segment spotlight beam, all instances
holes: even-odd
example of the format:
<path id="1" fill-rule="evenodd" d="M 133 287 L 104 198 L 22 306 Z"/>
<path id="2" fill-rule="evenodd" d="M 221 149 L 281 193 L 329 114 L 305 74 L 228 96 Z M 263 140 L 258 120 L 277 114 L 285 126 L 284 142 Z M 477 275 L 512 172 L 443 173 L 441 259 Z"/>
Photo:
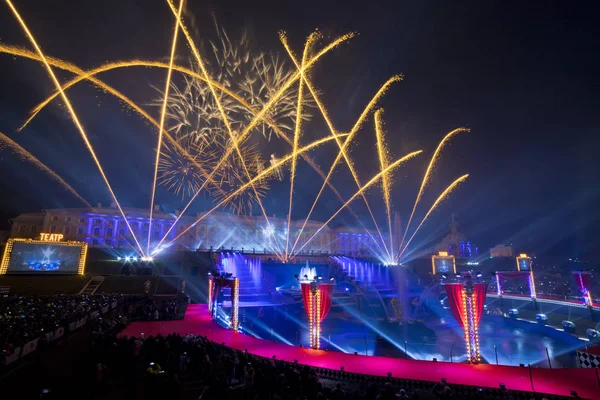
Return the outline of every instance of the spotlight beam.
<path id="1" fill-rule="evenodd" d="M 63 90 L 58 80 L 46 58 L 26 24 L 19 13 L 10 0 L 6 0 L 6 2 L 18 21 L 29 40 L 36 50 L 45 66 L 49 75 L 60 94 L 68 110 L 71 117 L 87 147 L 104 181 L 108 188 L 110 193 L 135 241 L 140 250 L 141 254 L 144 255 L 143 249 L 137 239 L 111 186 L 106 176 L 84 129 L 80 122 L 70 101 Z"/>
<path id="2" fill-rule="evenodd" d="M 254 119 L 251 122 L 238 137 L 238 140 L 244 140 L 249 133 L 264 116 L 268 111 L 288 88 L 300 77 L 300 73 L 297 72 L 276 92 L 267 104 L 256 114 Z M 319 58 L 343 42 L 353 37 L 353 34 L 347 34 L 338 38 L 325 47 L 318 53 L 308 61 L 305 67 L 305 71 L 309 69 Z M 187 209 L 192 203 L 204 187 L 204 183 L 186 205 L 176 220 L 167 233 L 168 234 Z M 224 162 L 229 156 L 234 149 L 229 148 L 223 156 L 222 160 L 216 165 L 211 175 L 215 174 Z M 159 245 L 163 242 L 167 235 L 164 236 Z"/>
<path id="3" fill-rule="evenodd" d="M 468 178 L 469 174 L 465 174 L 454 181 L 451 185 L 447 187 L 437 199 L 427 213 L 410 238 L 404 247 L 399 254 L 399 258 L 402 256 L 417 233 L 429 216 L 437 207 L 457 186 L 463 182 Z"/>
<path id="4" fill-rule="evenodd" d="M 89 208 L 93 208 L 77 191 L 55 172 L 44 164 L 32 154 L 0 131 L 0 149 L 2 149 L 2 142 L 4 146 L 10 149 L 15 153 L 19 155 L 22 159 L 30 162 L 47 174 L 53 179 L 60 183 L 63 187 L 77 198 Z"/>
<path id="5" fill-rule="evenodd" d="M 320 100 L 312 84 L 305 74 L 301 76 L 315 101 L 332 135 L 336 135 L 337 135 L 337 131 L 333 125 L 324 106 Z M 298 69 L 300 70 L 302 66 L 298 64 L 298 61 L 291 50 L 288 43 L 285 35 L 280 35 L 280 39 L 288 54 Z M 356 172 L 350 159 L 345 151 L 343 151 L 343 156 L 359 189 L 361 185 Z M 298 234 L 292 247 L 291 254 L 296 247 L 310 216 L 310 212 L 308 217 L 304 222 Z M 380 246 L 371 233 L 362 222 L 362 220 L 356 216 L 356 217 L 364 228 L 375 244 L 383 251 Z M 341 152 L 343 148 L 342 143 L 336 137 L 336 142 Z M 324 183 L 329 183 L 328 177 L 324 177 Z M 346 201 L 340 196 L 338 196 L 343 204 Z"/>
<path id="6" fill-rule="evenodd" d="M 410 216 L 407 224 L 401 241 L 399 246 L 399 250 L 401 249 L 413 218 L 417 207 L 422 197 L 424 191 L 426 187 L 430 180 L 430 176 L 433 170 L 435 163 L 439 160 L 439 156 L 442 150 L 452 137 L 461 132 L 469 132 L 471 129 L 460 127 L 449 132 L 442 140 L 438 145 L 430 161 L 423 179 L 417 196 Z M 401 256 L 399 254 L 398 258 Z"/>
<path id="7" fill-rule="evenodd" d="M 227 197 L 223 199 L 215 206 L 199 218 L 197 220 L 168 243 L 168 244 L 172 243 L 217 209 L 231 198 L 237 195 L 247 188 L 252 183 L 260 179 L 263 179 L 290 160 L 292 157 L 292 152 L 284 157 L 280 158 L 276 163 L 265 169 L 251 180 L 243 185 Z M 315 141 L 299 149 L 297 153 L 301 154 L 310 150 L 335 138 L 333 136 L 329 136 Z M 346 136 L 344 133 L 338 136 Z"/>
<path id="8" fill-rule="evenodd" d="M 238 139 L 231 128 L 229 118 L 223 107 L 222 103 L 212 83 L 204 62 L 197 48 L 191 38 L 185 25 L 180 16 L 181 10 L 177 16 L 177 25 L 179 25 L 187 38 L 197 63 L 201 70 L 217 106 L 230 138 L 232 146 L 236 152 L 248 180 L 249 181 L 253 180 L 251 176 L 242 153 L 238 145 L 244 142 L 241 139 L 242 134 Z M 254 191 L 256 200 L 266 221 L 267 226 L 271 226 L 270 222 L 259 195 L 253 183 L 250 188 Z M 172 1 L 168 0 L 167 1 L 173 13 L 177 12 Z M 227 159 L 229 155 L 225 154 L 222 159 L 221 162 Z M 275 254 L 280 258 L 282 257 L 275 249 Z M 216 166 L 213 175 L 218 170 Z M 253 121 L 260 121 L 257 117 Z"/>
<path id="9" fill-rule="evenodd" d="M 304 222 L 301 232 L 302 232 L 308 221 L 327 183 L 331 177 L 338 163 L 346 151 L 354 136 L 359 129 L 372 108 L 377 104 L 377 102 L 385 93 L 389 88 L 392 83 L 402 80 L 402 76 L 398 75 L 388 79 L 371 100 L 362 112 L 339 151 L 337 156 L 330 168 L 325 180 L 318 193 Z M 385 243 L 382 237 L 381 232 L 377 224 L 373 213 L 363 192 L 359 191 L 364 200 L 368 210 L 375 224 L 375 226 L 379 234 L 386 252 L 389 257 L 389 252 Z"/>
<path id="10" fill-rule="evenodd" d="M 371 186 L 381 179 L 383 175 L 390 172 L 399 166 L 403 163 L 411 159 L 422 152 L 422 149 L 414 152 L 410 153 L 403 157 L 395 161 L 389 165 L 383 170 L 377 174 L 357 191 L 357 192 L 324 223 L 323 223 L 321 227 L 317 229 L 311 238 L 300 248 L 296 254 L 300 253 L 305 246 L 324 228 L 349 204 L 357 197 L 363 193 Z"/>
<path id="11" fill-rule="evenodd" d="M 151 195 L 149 219 L 149 224 L 147 248 L 148 254 L 150 251 L 150 243 L 152 235 L 152 221 L 154 206 L 157 179 L 163 133 L 168 100 L 174 61 L 176 51 L 179 28 L 179 19 L 180 19 L 184 4 L 184 0 L 180 0 L 179 8 L 177 12 L 170 57 L 164 93 L 159 126 L 158 141 L 156 152 L 155 164 Z"/>

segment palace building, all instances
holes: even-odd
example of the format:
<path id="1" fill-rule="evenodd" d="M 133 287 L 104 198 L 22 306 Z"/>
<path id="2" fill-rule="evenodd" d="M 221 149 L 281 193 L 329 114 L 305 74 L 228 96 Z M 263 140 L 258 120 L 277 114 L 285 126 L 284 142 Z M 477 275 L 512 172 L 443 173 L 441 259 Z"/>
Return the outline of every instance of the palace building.
<path id="1" fill-rule="evenodd" d="M 179 215 L 178 210 L 175 214 L 163 212 L 157 204 L 153 212 L 150 241 L 152 246 L 157 246 L 164 236 L 163 245 L 170 245 L 177 250 L 192 250 L 225 249 L 267 251 L 285 248 L 287 220 L 283 218 L 270 217 L 267 222 L 263 216 L 240 216 L 224 212 L 213 212 L 195 224 L 205 213 L 201 212 L 193 216 L 182 216 L 174 226 L 175 221 Z M 135 245 L 129 226 L 142 246 L 147 244 L 150 227 L 149 209 L 123 208 L 127 219 L 127 224 L 115 204 L 107 208 L 99 204 L 94 208 L 74 208 L 46 209 L 36 213 L 24 213 L 10 220 L 11 225 L 10 238 L 38 238 L 41 232 L 64 234 L 64 240 L 86 241 L 90 247 L 122 249 L 132 249 Z M 354 256 L 373 256 L 374 243 L 370 233 L 362 229 L 350 227 L 322 228 L 323 222 L 308 220 L 296 247 L 304 252 L 316 252 Z M 290 246 L 295 241 L 304 221 L 291 221 Z M 307 244 L 305 243 L 314 235 L 316 236 Z"/>

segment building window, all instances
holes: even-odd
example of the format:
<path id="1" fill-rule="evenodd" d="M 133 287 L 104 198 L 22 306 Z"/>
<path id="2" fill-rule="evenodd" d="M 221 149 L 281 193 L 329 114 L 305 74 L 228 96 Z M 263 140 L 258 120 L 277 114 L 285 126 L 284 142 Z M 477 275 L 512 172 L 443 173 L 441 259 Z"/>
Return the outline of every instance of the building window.
<path id="1" fill-rule="evenodd" d="M 119 232 L 119 237 L 123 237 L 125 236 L 125 232 L 124 229 L 119 229 L 118 234 Z"/>
<path id="2" fill-rule="evenodd" d="M 101 225 L 101 221 L 100 219 L 96 219 L 94 222 L 94 225 Z"/>
<path id="3" fill-rule="evenodd" d="M 80 218 L 79 221 L 79 223 L 85 223 L 85 219 L 84 218 Z"/>
<path id="4" fill-rule="evenodd" d="M 100 236 L 100 229 L 98 228 L 94 228 L 93 233 L 94 236 Z"/>
<path id="5" fill-rule="evenodd" d="M 54 221 L 58 221 L 58 217 L 57 216 L 53 216 L 51 220 Z"/>
<path id="6" fill-rule="evenodd" d="M 149 226 L 148 223 L 144 223 L 143 226 L 144 229 L 147 230 L 148 230 Z"/>
<path id="7" fill-rule="evenodd" d="M 50 228 L 50 233 L 55 233 L 56 231 L 56 226 L 52 225 Z"/>
<path id="8" fill-rule="evenodd" d="M 125 242 L 123 241 L 118 241 L 118 247 L 125 247 Z"/>
<path id="9" fill-rule="evenodd" d="M 78 235 L 82 235 L 83 233 L 83 227 L 78 227 L 77 232 Z"/>
<path id="10" fill-rule="evenodd" d="M 21 225 L 19 228 L 19 233 L 24 233 L 26 229 L 26 225 Z"/>
<path id="11" fill-rule="evenodd" d="M 72 219 L 70 216 L 66 218 L 66 222 L 71 222 L 72 220 Z"/>
<path id="12" fill-rule="evenodd" d="M 98 240 L 94 239 L 93 241 L 92 239 L 92 246 L 97 246 L 98 244 Z"/>
<path id="13" fill-rule="evenodd" d="M 110 228 L 106 230 L 106 236 L 108 237 L 112 237 L 113 235 L 113 229 Z"/>
<path id="14" fill-rule="evenodd" d="M 112 245 L 112 241 L 110 240 L 105 240 L 105 245 L 111 247 Z"/>
<path id="15" fill-rule="evenodd" d="M 194 235 L 192 234 L 190 235 L 189 236 L 189 240 L 192 240 L 193 242 L 194 238 Z"/>
<path id="16" fill-rule="evenodd" d="M 113 221 L 110 220 L 107 222 L 108 226 L 113 227 Z"/>
<path id="17" fill-rule="evenodd" d="M 35 226 L 31 226 L 31 230 L 30 228 L 31 233 L 35 234 L 36 232 L 37 234 L 37 227 Z"/>
<path id="18" fill-rule="evenodd" d="M 65 226 L 64 229 L 64 234 L 67 235 L 71 232 L 70 231 L 71 227 L 69 226 Z"/>
<path id="19" fill-rule="evenodd" d="M 157 231 L 156 230 L 153 234 L 153 240 L 159 240 L 159 232 Z"/>

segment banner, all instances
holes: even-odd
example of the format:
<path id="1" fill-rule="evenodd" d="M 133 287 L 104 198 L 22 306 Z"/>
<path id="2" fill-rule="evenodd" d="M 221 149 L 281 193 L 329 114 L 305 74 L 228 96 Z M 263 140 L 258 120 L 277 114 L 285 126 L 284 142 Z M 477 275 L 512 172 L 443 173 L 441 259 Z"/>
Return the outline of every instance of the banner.
<path id="1" fill-rule="evenodd" d="M 54 331 L 54 338 L 55 340 L 63 336 L 65 331 L 63 327 L 60 327 Z"/>
<path id="2" fill-rule="evenodd" d="M 38 344 L 39 338 L 36 339 L 31 341 L 25 344 L 22 351 L 21 357 L 23 357 L 28 354 L 36 350 Z"/>
<path id="3" fill-rule="evenodd" d="M 14 352 L 9 355 L 8 354 L 5 358 L 6 365 L 10 364 L 16 361 L 20 358 L 21 350 L 20 346 L 19 348 L 14 349 Z"/>

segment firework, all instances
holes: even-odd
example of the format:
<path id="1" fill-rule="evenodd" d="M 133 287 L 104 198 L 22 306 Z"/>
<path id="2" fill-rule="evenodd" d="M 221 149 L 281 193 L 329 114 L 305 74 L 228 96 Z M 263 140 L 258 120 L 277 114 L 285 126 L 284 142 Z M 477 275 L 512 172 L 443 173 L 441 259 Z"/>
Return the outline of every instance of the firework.
<path id="1" fill-rule="evenodd" d="M 0 150 L 4 150 L 7 149 L 13 152 L 13 154 L 18 155 L 23 161 L 27 161 L 33 164 L 63 186 L 89 208 L 93 207 L 70 185 L 55 172 L 44 164 L 38 159 L 18 144 L 2 133 L 0 131 Z"/>
<path id="2" fill-rule="evenodd" d="M 136 243 L 142 256 L 145 255 L 143 250 L 132 229 L 116 196 L 108 180 L 85 131 L 69 99 L 66 95 L 45 56 L 26 24 L 10 0 L 6 1 L 22 28 L 29 40 L 36 50 L 45 66 L 48 73 L 55 86 L 60 93 L 65 104 L 73 121 L 86 145 L 112 197 Z"/>
<path id="3" fill-rule="evenodd" d="M 174 60 L 176 51 L 178 32 L 179 34 L 179 19 L 180 19 L 184 4 L 184 0 L 180 0 L 180 3 L 177 15 L 173 37 L 170 59 L 166 82 L 166 86 L 161 112 L 160 123 L 158 135 L 158 144 L 156 152 L 156 156 L 150 203 L 149 228 L 150 233 L 152 230 L 152 221 L 154 206 L 155 194 L 157 182 L 159 165 L 161 150 L 162 140 L 164 128 L 166 112 L 168 102 L 169 92 Z M 151 235 L 148 235 L 147 250 L 150 253 L 150 245 Z"/>
<path id="4" fill-rule="evenodd" d="M 203 141 L 197 141 L 193 135 L 176 135 L 174 139 L 178 145 L 169 142 L 164 144 L 159 163 L 159 173 L 158 178 L 159 182 L 174 194 L 182 198 L 193 196 L 196 191 L 199 191 L 206 179 L 206 171 L 211 171 L 216 166 L 218 153 Z"/>
<path id="5" fill-rule="evenodd" d="M 217 203 L 222 202 L 222 207 L 226 209 L 230 209 L 238 214 L 252 215 L 253 206 L 266 196 L 269 188 L 268 179 L 268 174 L 264 174 L 264 162 L 256 145 L 243 144 L 239 146 L 242 159 L 238 156 L 230 157 L 217 171 L 219 178 L 213 182 L 214 189 L 218 188 L 222 189 L 221 191 L 213 190 L 213 194 L 214 198 Z M 254 180 L 247 179 L 246 169 L 251 178 L 255 178 L 264 175 L 264 177 Z M 253 190 L 248 186 L 253 186 Z"/>

